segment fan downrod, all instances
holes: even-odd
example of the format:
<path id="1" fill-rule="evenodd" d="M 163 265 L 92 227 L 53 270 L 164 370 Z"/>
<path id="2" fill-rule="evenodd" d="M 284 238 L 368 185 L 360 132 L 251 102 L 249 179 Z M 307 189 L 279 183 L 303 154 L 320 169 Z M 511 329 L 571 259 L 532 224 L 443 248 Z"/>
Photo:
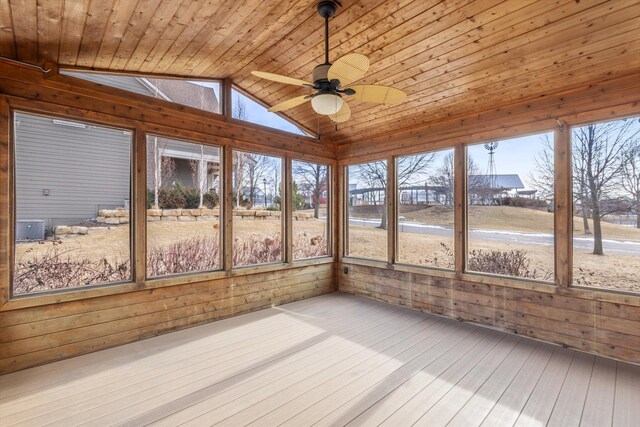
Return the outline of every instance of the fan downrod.
<path id="1" fill-rule="evenodd" d="M 334 1 L 326 0 L 318 2 L 317 10 L 320 16 L 324 19 L 330 18 L 334 15 L 337 10 L 338 4 Z"/>

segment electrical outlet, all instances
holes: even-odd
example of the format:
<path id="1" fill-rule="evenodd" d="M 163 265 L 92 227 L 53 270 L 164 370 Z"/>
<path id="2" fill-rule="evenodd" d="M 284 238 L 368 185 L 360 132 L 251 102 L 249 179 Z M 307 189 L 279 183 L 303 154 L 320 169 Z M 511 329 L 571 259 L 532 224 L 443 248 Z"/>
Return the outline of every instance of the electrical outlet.
<path id="1" fill-rule="evenodd" d="M 349 274 L 349 267 L 344 267 L 343 269 L 343 273 L 345 274 Z"/>

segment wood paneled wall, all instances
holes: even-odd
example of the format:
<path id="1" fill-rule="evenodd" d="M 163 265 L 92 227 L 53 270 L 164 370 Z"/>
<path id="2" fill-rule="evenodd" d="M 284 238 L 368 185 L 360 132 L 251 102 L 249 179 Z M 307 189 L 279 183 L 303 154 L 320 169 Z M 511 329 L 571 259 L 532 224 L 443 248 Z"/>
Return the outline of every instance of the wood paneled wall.
<path id="1" fill-rule="evenodd" d="M 0 373 L 7 373 L 41 364 L 123 344 L 198 324 L 327 293 L 334 291 L 333 263 L 326 263 L 321 265 L 282 269 L 275 271 L 146 290 L 121 294 L 0 312 Z"/>
<path id="2" fill-rule="evenodd" d="M 288 262 L 232 270 L 230 256 L 225 256 L 225 271 L 194 274 L 146 280 L 144 243 L 146 239 L 145 215 L 136 214 L 144 211 L 146 190 L 144 161 L 146 146 L 145 133 L 155 133 L 223 147 L 230 160 L 225 162 L 226 175 L 230 177 L 231 151 L 235 148 L 282 156 L 288 164 L 293 159 L 305 159 L 335 166 L 335 151 L 333 147 L 313 139 L 242 122 L 229 117 L 201 111 L 60 75 L 53 70 L 46 74 L 36 69 L 17 66 L 0 61 L 0 374 L 14 371 L 130 342 L 197 324 L 335 291 L 334 257 L 293 262 L 288 257 Z M 10 119 L 12 109 L 79 119 L 131 129 L 136 133 L 137 161 L 133 174 L 137 197 L 134 201 L 135 281 L 127 283 L 10 299 L 9 294 L 13 232 L 11 219 L 12 195 Z M 231 244 L 231 223 L 227 220 L 223 232 L 228 248 Z M 231 220 L 231 209 L 225 209 L 225 219 Z"/>
<path id="3" fill-rule="evenodd" d="M 384 268 L 361 265 L 344 260 L 342 265 L 349 268 L 348 274 L 340 273 L 338 290 L 453 318 L 497 327 L 501 329 L 593 353 L 640 364 L 640 306 L 637 299 L 621 297 L 619 301 L 601 300 L 596 292 L 560 292 L 552 285 L 540 285 L 529 289 L 453 278 L 435 277 L 426 272 L 422 273 L 392 270 Z"/>
<path id="4" fill-rule="evenodd" d="M 455 232 L 456 271 L 443 271 L 411 266 L 396 265 L 393 252 L 395 233 L 389 230 L 389 258 L 384 262 L 341 257 L 338 276 L 339 290 L 458 319 L 476 322 L 586 351 L 640 364 L 640 295 L 572 287 L 571 175 L 569 127 L 597 121 L 640 115 L 640 74 L 626 76 L 566 91 L 445 120 L 406 130 L 390 130 L 375 137 L 339 142 L 338 155 L 341 167 L 354 163 L 386 159 L 390 163 L 398 156 L 455 146 L 458 169 L 464 171 L 464 145 L 549 131 L 556 132 L 556 196 L 554 202 L 556 245 L 556 285 L 464 272 L 464 258 L 466 245 L 464 192 L 465 180 L 463 174 L 456 174 Z M 344 216 L 340 221 L 341 235 L 345 236 Z M 341 174 L 340 190 L 344 191 L 344 173 Z M 348 267 L 348 273 L 344 273 L 343 267 Z"/>

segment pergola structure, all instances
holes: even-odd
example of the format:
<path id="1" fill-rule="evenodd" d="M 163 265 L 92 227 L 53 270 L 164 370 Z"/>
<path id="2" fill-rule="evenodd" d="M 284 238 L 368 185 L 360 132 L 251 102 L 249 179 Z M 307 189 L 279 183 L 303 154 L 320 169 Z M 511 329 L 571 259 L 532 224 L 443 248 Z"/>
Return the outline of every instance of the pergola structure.
<path id="1" fill-rule="evenodd" d="M 404 102 L 386 106 L 353 99 L 350 120 L 336 123 L 305 105 L 276 113 L 301 132 L 296 134 L 250 122 L 252 111 L 310 93 L 307 88 L 257 78 L 250 72 L 260 70 L 309 81 L 315 66 L 325 60 L 324 23 L 316 13 L 316 0 L 238 1 L 131 0 L 39 1 L 0 0 L 0 411 L 1 425 L 180 425 L 312 425 L 637 425 L 640 412 L 640 276 L 632 267 L 640 259 L 634 227 L 619 229 L 606 215 L 633 216 L 619 165 L 608 198 L 588 198 L 603 189 L 576 172 L 580 128 L 613 121 L 625 124 L 600 130 L 633 133 L 640 114 L 640 2 L 636 0 L 529 1 L 344 0 L 330 23 L 330 60 L 352 53 L 367 55 L 371 65 L 362 83 L 392 85 L 408 94 Z M 468 152 L 474 144 L 545 134 L 549 143 L 546 176 L 552 204 L 523 212 L 524 207 L 475 205 L 469 198 L 471 169 Z M 453 195 L 436 201 L 451 208 L 399 215 L 401 158 L 439 151 L 450 153 Z M 186 162 L 180 172 L 150 160 L 149 141 L 154 137 L 217 150 L 210 155 L 222 160 L 218 181 L 206 188 L 165 185 L 157 207 L 149 177 L 182 173 L 180 184 L 193 179 Z M 220 113 L 67 74 L 130 76 L 195 83 L 219 90 Z M 24 216 L 27 207 L 65 210 L 81 199 L 97 207 L 82 223 L 66 224 L 39 242 L 16 240 L 17 226 L 37 227 L 39 218 Z M 522 271 L 482 270 L 494 260 L 481 257 L 499 250 L 505 258 L 528 255 L 519 245 L 537 245 Z M 385 214 L 364 212 L 358 224 L 350 223 L 353 198 L 374 192 Z M 355 168 L 368 162 L 382 162 L 384 170 L 376 182 L 350 190 Z M 269 211 L 241 200 L 247 187 L 272 195 Z M 319 210 L 296 205 L 296 187 L 319 192 L 308 200 L 328 200 Z M 617 152 L 629 163 L 638 137 L 629 137 Z M 96 131 L 94 140 L 79 138 L 80 125 Z M 82 169 L 83 159 L 105 159 L 101 166 Z M 443 245 L 429 246 L 426 236 L 440 238 Z M 545 276 L 534 263 L 547 259 Z M 40 179 L 37 170 L 58 165 Z M 404 185 L 408 191 L 423 191 L 425 186 Z M 585 268 L 586 255 L 601 256 Z M 535 162 L 528 153 L 516 165 Z M 534 210 L 530 222 L 517 215 Z M 490 242 L 476 250 L 482 235 Z M 440 162 L 421 171 L 428 176 Z M 51 204 L 64 194 L 64 204 Z M 508 152 L 502 141 L 498 154 Z"/>

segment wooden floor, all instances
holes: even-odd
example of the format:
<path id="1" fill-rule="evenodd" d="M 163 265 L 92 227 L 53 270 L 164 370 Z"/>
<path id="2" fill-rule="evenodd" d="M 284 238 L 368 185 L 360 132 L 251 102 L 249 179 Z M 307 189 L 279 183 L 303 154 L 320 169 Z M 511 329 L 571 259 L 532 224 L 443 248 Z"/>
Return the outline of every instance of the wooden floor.
<path id="1" fill-rule="evenodd" d="M 637 426 L 640 419 L 640 367 L 635 366 L 484 328 L 352 296 L 336 293 L 229 319 L 0 377 L 0 425 L 94 425 L 198 425 L 257 426 L 352 425 L 505 426 L 546 425 L 569 426 Z"/>

